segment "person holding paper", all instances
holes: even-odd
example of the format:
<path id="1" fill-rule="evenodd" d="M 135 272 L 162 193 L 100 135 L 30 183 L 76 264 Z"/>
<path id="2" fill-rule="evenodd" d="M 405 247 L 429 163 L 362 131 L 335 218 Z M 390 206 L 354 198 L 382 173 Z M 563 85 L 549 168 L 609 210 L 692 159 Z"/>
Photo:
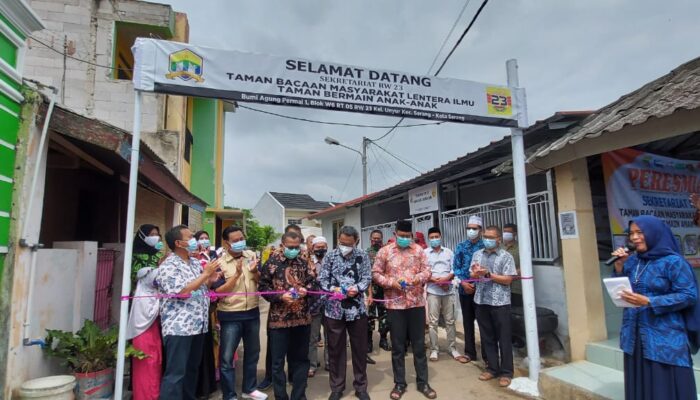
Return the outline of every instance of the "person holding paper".
<path id="1" fill-rule="evenodd" d="M 618 248 L 612 254 L 621 258 L 614 265 L 613 276 L 628 276 L 634 291 L 622 291 L 621 298 L 636 307 L 624 309 L 620 344 L 624 354 L 625 396 L 626 400 L 643 399 L 647 400 L 696 399 L 696 389 L 689 346 L 689 335 L 693 334 L 686 324 L 688 312 L 694 313 L 698 295 L 696 279 L 690 266 L 681 254 L 679 246 L 670 228 L 661 220 L 652 216 L 639 216 L 630 223 L 629 238 L 636 248 L 636 254 L 628 255 L 626 248 Z"/>

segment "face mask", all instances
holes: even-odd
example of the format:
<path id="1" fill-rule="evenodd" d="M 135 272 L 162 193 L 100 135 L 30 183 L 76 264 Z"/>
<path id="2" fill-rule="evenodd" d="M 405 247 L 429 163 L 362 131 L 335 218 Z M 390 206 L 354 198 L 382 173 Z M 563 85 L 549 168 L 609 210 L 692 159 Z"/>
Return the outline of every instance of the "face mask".
<path id="1" fill-rule="evenodd" d="M 247 246 L 245 240 L 240 240 L 240 241 L 232 243 L 230 243 L 232 251 L 237 253 L 241 252 L 245 250 Z"/>
<path id="2" fill-rule="evenodd" d="M 476 239 L 478 236 L 479 230 L 477 229 L 468 229 L 467 232 L 467 237 L 471 240 Z"/>
<path id="3" fill-rule="evenodd" d="M 396 242 L 399 247 L 404 248 L 408 247 L 411 243 L 412 239 L 411 238 L 397 237 Z"/>
<path id="4" fill-rule="evenodd" d="M 201 247 L 206 248 L 208 249 L 210 245 L 210 240 L 208 239 L 201 239 L 203 240 L 199 240 L 198 243 Z"/>
<path id="5" fill-rule="evenodd" d="M 441 245 L 441 239 L 430 239 L 429 242 L 430 246 L 434 248 L 435 248 Z"/>
<path id="6" fill-rule="evenodd" d="M 487 249 L 494 249 L 497 245 L 497 240 L 495 239 L 483 239 L 484 247 Z"/>
<path id="7" fill-rule="evenodd" d="M 372 248 L 373 246 L 376 249 L 380 248 L 382 244 L 382 242 L 381 240 L 371 241 Z"/>
<path id="8" fill-rule="evenodd" d="M 325 255 L 327 252 L 327 250 L 325 249 L 319 249 L 321 250 L 316 250 L 315 249 L 314 254 L 318 259 L 322 259 Z"/>
<path id="9" fill-rule="evenodd" d="M 158 236 L 147 236 L 149 237 L 145 237 L 143 240 L 146 244 L 152 247 L 154 247 L 159 243 L 160 239 L 160 237 Z"/>
<path id="10" fill-rule="evenodd" d="M 163 249 L 164 245 L 162 241 L 159 241 L 154 247 L 155 249 L 159 251 Z"/>
<path id="11" fill-rule="evenodd" d="M 298 255 L 300 253 L 300 249 L 293 249 L 285 248 L 284 251 L 284 256 L 288 259 L 295 259 Z"/>
<path id="12" fill-rule="evenodd" d="M 197 250 L 198 242 L 195 238 L 191 238 L 187 243 L 188 244 L 186 250 L 189 252 L 193 252 Z"/>
<path id="13" fill-rule="evenodd" d="M 353 248 L 353 247 L 341 245 L 339 245 L 338 248 L 341 252 L 343 256 L 346 256 L 352 252 Z"/>
<path id="14" fill-rule="evenodd" d="M 514 239 L 514 234 L 510 232 L 504 232 L 503 234 L 503 238 L 505 242 L 512 242 Z"/>

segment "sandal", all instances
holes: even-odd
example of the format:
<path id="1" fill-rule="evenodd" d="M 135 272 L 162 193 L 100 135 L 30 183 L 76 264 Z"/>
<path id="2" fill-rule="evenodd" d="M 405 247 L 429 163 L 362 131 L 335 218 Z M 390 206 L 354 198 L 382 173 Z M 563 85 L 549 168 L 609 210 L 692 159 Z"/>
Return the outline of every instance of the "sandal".
<path id="1" fill-rule="evenodd" d="M 491 380 L 495 378 L 495 377 L 496 376 L 489 372 L 484 372 L 479 376 L 479 380 L 483 381 L 487 381 Z"/>
<path id="2" fill-rule="evenodd" d="M 512 379 L 508 377 L 501 377 L 498 382 L 499 386 L 502 387 L 508 387 L 511 383 Z"/>
<path id="3" fill-rule="evenodd" d="M 309 369 L 307 375 L 307 377 L 311 378 L 315 376 L 316 372 L 316 370 L 314 369 Z"/>
<path id="4" fill-rule="evenodd" d="M 402 385 L 396 384 L 392 390 L 390 394 L 390 398 L 393 400 L 398 400 L 402 397 L 406 390 L 406 387 Z"/>
<path id="5" fill-rule="evenodd" d="M 468 357 L 463 355 L 459 355 L 457 356 L 453 356 L 453 358 L 457 361 L 462 364 L 466 364 L 470 362 L 472 360 Z"/>
<path id="6" fill-rule="evenodd" d="M 426 398 L 430 399 L 434 399 L 437 397 L 437 393 L 427 384 L 420 388 L 419 387 L 419 392 L 421 392 Z"/>

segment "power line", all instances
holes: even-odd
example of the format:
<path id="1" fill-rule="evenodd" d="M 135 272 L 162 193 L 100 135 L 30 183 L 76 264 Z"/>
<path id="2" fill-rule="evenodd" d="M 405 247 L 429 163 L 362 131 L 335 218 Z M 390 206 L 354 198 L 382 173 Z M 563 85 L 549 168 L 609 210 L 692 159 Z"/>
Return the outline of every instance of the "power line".
<path id="1" fill-rule="evenodd" d="M 375 143 L 372 143 L 376 146 L 397 160 L 408 167 L 420 174 L 423 172 L 419 170 L 413 166 L 409 165 L 408 163 L 392 153 L 385 149 L 381 146 Z"/>
<path id="2" fill-rule="evenodd" d="M 116 68 L 117 67 L 103 65 L 91 62 L 92 61 L 85 60 L 69 55 L 66 53 L 57 49 L 46 43 L 38 39 L 34 36 L 30 36 L 31 39 L 51 50 L 61 55 L 71 59 L 77 61 L 94 66 L 113 70 L 118 69 L 132 71 L 134 69 Z"/>
<path id="3" fill-rule="evenodd" d="M 451 36 L 462 17 L 471 0 L 466 0 L 466 1 L 461 10 L 458 16 L 454 22 L 450 30 L 446 36 L 439 50 L 436 54 L 427 73 L 429 74 L 435 65 L 439 56 L 442 52 L 448 40 Z"/>
<path id="4" fill-rule="evenodd" d="M 460 37 L 446 57 L 438 69 L 433 76 L 437 76 L 442 70 L 445 65 L 464 38 L 476 21 L 489 0 L 484 0 L 469 24 Z"/>
<path id="5" fill-rule="evenodd" d="M 340 196 L 339 197 L 339 202 L 340 202 L 344 201 L 342 200 L 344 195 L 351 177 L 357 164 L 358 159 L 359 155 L 358 154 L 355 158 L 354 162 L 348 175 L 342 191 Z"/>
<path id="6" fill-rule="evenodd" d="M 399 128 L 408 128 L 443 124 L 443 121 L 425 123 L 409 124 L 400 126 L 394 125 L 395 126 L 377 125 L 369 125 L 355 124 L 336 122 L 314 120 L 305 118 L 291 116 L 255 108 L 238 104 L 238 107 L 252 111 L 275 116 L 278 117 L 300 121 L 320 124 L 342 126 L 350 127 L 367 128 L 386 129 L 391 127 L 392 129 Z M 226 101 L 229 103 L 234 103 L 230 101 Z"/>
<path id="7" fill-rule="evenodd" d="M 375 150 L 376 149 L 370 148 L 371 153 L 374 155 L 375 161 L 375 165 L 378 165 L 381 173 L 384 178 L 384 182 L 388 185 L 390 184 L 390 181 L 387 173 L 383 165 L 379 162 L 380 160 L 378 155 Z"/>

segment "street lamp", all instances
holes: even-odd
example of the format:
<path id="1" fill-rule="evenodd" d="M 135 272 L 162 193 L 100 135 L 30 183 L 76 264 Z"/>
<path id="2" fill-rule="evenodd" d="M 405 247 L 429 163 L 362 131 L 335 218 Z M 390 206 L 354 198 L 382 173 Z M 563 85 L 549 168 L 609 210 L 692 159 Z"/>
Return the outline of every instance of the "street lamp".
<path id="1" fill-rule="evenodd" d="M 363 137 L 362 149 L 361 153 L 360 151 L 342 144 L 337 140 L 327 136 L 324 140 L 326 144 L 339 146 L 355 152 L 360 154 L 362 162 L 363 172 L 363 196 L 367 195 L 367 147 L 371 141 L 369 138 Z"/>

